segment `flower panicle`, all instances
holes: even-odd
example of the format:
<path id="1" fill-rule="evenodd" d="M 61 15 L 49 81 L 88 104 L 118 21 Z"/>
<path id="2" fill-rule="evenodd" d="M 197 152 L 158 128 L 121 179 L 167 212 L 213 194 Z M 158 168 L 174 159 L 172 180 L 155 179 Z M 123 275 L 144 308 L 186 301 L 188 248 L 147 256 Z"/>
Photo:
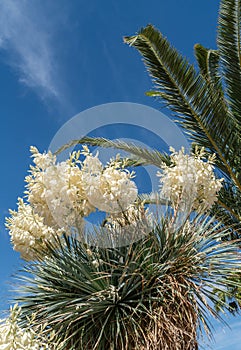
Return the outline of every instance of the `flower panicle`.
<path id="1" fill-rule="evenodd" d="M 132 180 L 134 173 L 122 168 L 120 169 L 118 159 L 115 164 L 113 160 L 108 163 L 105 167 L 98 157 L 98 153 L 94 155 L 90 152 L 87 146 L 83 146 L 81 151 L 72 152 L 66 161 L 57 162 L 56 156 L 51 153 L 51 151 L 40 153 L 36 147 L 32 146 L 30 150 L 34 165 L 30 166 L 29 174 L 25 178 L 26 185 L 25 196 L 25 202 L 22 198 L 18 199 L 18 211 L 10 211 L 11 217 L 6 219 L 6 226 L 9 230 L 14 249 L 20 252 L 22 257 L 26 260 L 30 260 L 34 259 L 36 249 L 41 246 L 45 248 L 45 242 L 52 242 L 56 235 L 60 237 L 63 233 L 70 235 L 74 232 L 82 232 L 84 225 L 84 218 L 97 209 L 110 213 L 120 213 L 134 203 L 137 197 L 138 190 L 135 184 Z M 84 156 L 84 160 L 80 160 L 80 155 Z"/>

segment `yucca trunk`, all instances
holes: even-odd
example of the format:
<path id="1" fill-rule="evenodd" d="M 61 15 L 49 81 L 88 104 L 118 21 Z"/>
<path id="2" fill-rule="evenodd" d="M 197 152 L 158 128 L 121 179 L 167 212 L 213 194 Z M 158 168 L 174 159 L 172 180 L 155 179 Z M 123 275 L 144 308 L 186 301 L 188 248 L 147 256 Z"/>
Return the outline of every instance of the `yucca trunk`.
<path id="1" fill-rule="evenodd" d="M 140 344 L 134 347 L 134 350 L 194 350 L 198 349 L 197 336 L 197 325 L 198 321 L 196 303 L 187 294 L 187 289 L 182 287 L 183 281 L 177 282 L 174 278 L 170 277 L 170 285 L 172 285 L 172 292 L 171 301 L 165 300 L 162 306 L 158 306 L 156 310 L 153 312 L 152 319 L 147 330 L 147 343 L 144 347 Z"/>

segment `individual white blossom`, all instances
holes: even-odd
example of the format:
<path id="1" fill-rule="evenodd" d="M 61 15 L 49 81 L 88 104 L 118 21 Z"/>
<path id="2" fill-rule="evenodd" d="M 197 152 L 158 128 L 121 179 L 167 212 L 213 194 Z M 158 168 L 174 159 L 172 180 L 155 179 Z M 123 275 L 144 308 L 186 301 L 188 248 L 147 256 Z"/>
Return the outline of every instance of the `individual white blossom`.
<path id="1" fill-rule="evenodd" d="M 32 208 L 29 204 L 25 204 L 23 200 L 19 197 L 18 204 L 18 212 L 10 210 L 11 217 L 10 217 L 5 220 L 7 221 L 6 226 L 9 230 L 9 232 L 13 246 L 13 249 L 20 252 L 22 258 L 26 260 L 33 260 L 36 256 L 36 250 L 44 249 L 46 242 L 54 242 L 54 237 L 57 235 L 62 235 L 63 232 L 60 230 L 55 230 L 51 227 L 44 224 L 44 218 L 35 213 Z"/>
<path id="2" fill-rule="evenodd" d="M 0 350 L 46 350 L 55 349 L 57 350 L 57 346 L 54 346 L 54 344 L 50 344 L 48 339 L 44 339 L 44 336 L 38 333 L 38 335 L 29 327 L 27 330 L 20 328 L 18 324 L 18 319 L 21 309 L 16 305 L 11 309 L 9 317 L 3 320 L 0 320 Z"/>
<path id="3" fill-rule="evenodd" d="M 158 174 L 160 177 L 161 186 L 160 191 L 161 196 L 171 202 L 175 208 L 190 210 L 204 209 L 205 210 L 211 207 L 217 199 L 217 194 L 222 186 L 222 179 L 216 179 L 214 173 L 214 169 L 213 165 L 214 157 L 209 157 L 205 162 L 204 160 L 205 154 L 203 149 L 200 150 L 196 149 L 194 153 L 190 155 L 185 154 L 183 148 L 178 152 L 171 148 L 171 166 L 163 165 L 163 172 Z"/>

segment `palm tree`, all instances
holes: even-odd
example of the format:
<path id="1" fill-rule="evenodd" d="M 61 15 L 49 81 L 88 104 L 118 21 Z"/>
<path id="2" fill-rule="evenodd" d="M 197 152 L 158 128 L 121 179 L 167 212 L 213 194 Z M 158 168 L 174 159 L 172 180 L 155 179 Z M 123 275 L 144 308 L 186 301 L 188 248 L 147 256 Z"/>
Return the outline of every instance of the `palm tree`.
<path id="1" fill-rule="evenodd" d="M 240 48 L 241 0 L 221 0 L 218 23 L 217 46 L 216 50 L 207 49 L 199 44 L 195 45 L 195 53 L 199 69 L 198 72 L 167 40 L 160 32 L 151 25 L 144 28 L 135 36 L 125 37 L 124 41 L 139 51 L 154 83 L 154 90 L 146 93 L 150 96 L 157 98 L 171 110 L 176 118 L 178 124 L 182 126 L 191 141 L 205 149 L 207 153 L 215 153 L 217 157 L 216 164 L 219 174 L 225 178 L 225 184 L 220 194 L 218 202 L 213 211 L 217 216 L 222 215 L 222 221 L 229 224 L 235 224 L 236 230 L 231 231 L 234 235 L 239 237 L 241 214 L 241 154 L 240 150 L 241 142 L 241 100 L 240 96 L 241 84 L 241 53 Z"/>

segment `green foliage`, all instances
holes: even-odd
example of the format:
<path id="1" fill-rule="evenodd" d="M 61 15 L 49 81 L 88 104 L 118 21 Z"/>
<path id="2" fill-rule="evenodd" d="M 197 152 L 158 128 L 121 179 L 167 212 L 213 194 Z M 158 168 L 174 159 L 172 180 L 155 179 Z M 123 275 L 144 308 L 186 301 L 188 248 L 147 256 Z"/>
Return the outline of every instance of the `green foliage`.
<path id="1" fill-rule="evenodd" d="M 184 128 L 190 139 L 210 153 L 217 153 L 216 163 L 220 176 L 225 176 L 225 185 L 220 195 L 219 201 L 215 208 L 215 213 L 222 213 L 222 217 L 226 217 L 225 223 L 235 223 L 235 235 L 239 234 L 240 229 L 241 209 L 239 195 L 241 188 L 241 159 L 240 148 L 241 144 L 240 121 L 241 109 L 240 100 L 241 76 L 240 29 L 240 0 L 221 0 L 218 25 L 217 50 L 206 49 L 199 44 L 195 45 L 195 53 L 200 71 L 195 70 L 193 66 L 172 47 L 159 31 L 150 25 L 140 30 L 137 35 L 125 38 L 125 42 L 137 49 L 141 53 L 145 64 L 153 80 L 155 88 L 149 95 L 157 97 L 169 107 L 178 119 L 178 123 Z"/>
<path id="2" fill-rule="evenodd" d="M 171 46 L 158 30 L 150 25 L 140 31 L 137 36 L 124 38 L 127 43 L 139 50 L 143 57 L 144 61 L 156 87 L 155 96 L 159 96 L 161 100 L 173 111 L 178 118 L 179 122 L 188 132 L 189 137 L 198 144 L 201 142 L 208 152 L 217 154 L 217 162 L 224 173 L 229 174 L 230 166 L 224 159 L 224 152 L 226 148 L 225 138 L 229 137 L 229 124 L 236 128 L 236 123 L 232 118 L 226 119 L 226 109 L 223 103 L 220 103 L 220 93 L 214 93 L 210 94 L 214 87 L 212 83 L 205 79 L 202 74 L 197 73 L 193 66 L 189 64 L 187 60 L 180 55 L 176 49 Z"/>
<path id="3" fill-rule="evenodd" d="M 195 55 L 199 66 L 200 72 L 206 80 L 211 82 L 216 85 L 218 81 L 219 83 L 219 74 L 218 70 L 219 62 L 219 55 L 217 50 L 210 50 L 205 48 L 201 45 L 197 43 L 194 47 L 195 51 Z"/>
<path id="4" fill-rule="evenodd" d="M 231 114 L 235 117 L 235 119 L 240 126 L 241 119 L 240 113 L 241 107 L 240 95 L 241 77 L 241 63 L 240 40 L 241 11 L 241 5 L 240 0 L 223 0 L 221 1 L 218 25 L 218 33 L 217 38 L 218 50 L 220 57 L 220 66 L 225 86 L 226 100 L 229 106 Z M 239 128 L 240 133 L 240 127 Z"/>
<path id="5" fill-rule="evenodd" d="M 46 327 L 46 332 L 52 329 L 62 344 L 61 349 L 90 349 L 94 350 L 159 349 L 193 349 L 197 347 L 196 338 L 197 326 L 210 334 L 208 318 L 210 314 L 218 317 L 213 305 L 218 297 L 212 292 L 212 288 L 222 291 L 230 277 L 239 264 L 234 243 L 223 242 L 219 237 L 227 233 L 211 221 L 196 218 L 191 224 L 187 219 L 179 228 L 169 219 L 156 224 L 155 228 L 144 238 L 128 246 L 113 248 L 101 248 L 94 245 L 90 246 L 72 237 L 65 237 L 65 242 L 58 240 L 59 247 L 48 245 L 49 251 L 45 260 L 27 264 L 23 271 L 28 274 L 20 277 L 23 282 L 18 299 L 22 304 L 22 326 L 34 312 L 36 323 L 32 326 L 37 332 L 39 327 Z M 222 303 L 222 310 L 227 306 Z"/>
<path id="6" fill-rule="evenodd" d="M 76 140 L 71 141 L 60 148 L 55 154 L 58 154 L 69 148 L 74 146 L 78 144 L 86 144 L 94 146 L 100 146 L 104 148 L 114 148 L 122 150 L 128 152 L 134 156 L 134 157 L 128 160 L 128 164 L 125 166 L 134 166 L 147 165 L 151 164 L 160 167 L 164 162 L 167 166 L 171 164 L 169 156 L 158 151 L 157 150 L 147 149 L 137 146 L 133 143 L 129 143 L 119 140 L 110 140 L 103 138 L 82 137 L 84 138 Z"/>

